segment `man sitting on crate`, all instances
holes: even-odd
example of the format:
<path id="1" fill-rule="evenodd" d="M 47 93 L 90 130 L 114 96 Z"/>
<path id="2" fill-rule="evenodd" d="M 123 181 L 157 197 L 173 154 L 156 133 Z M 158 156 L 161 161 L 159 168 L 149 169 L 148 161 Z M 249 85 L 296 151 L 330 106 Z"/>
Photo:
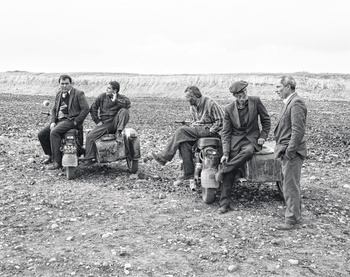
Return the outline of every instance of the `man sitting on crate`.
<path id="1" fill-rule="evenodd" d="M 230 198 L 231 186 L 233 184 L 235 176 L 246 161 L 252 158 L 254 152 L 259 151 L 267 138 L 271 127 L 270 117 L 265 107 L 259 97 L 251 96 L 247 97 L 247 89 L 248 83 L 244 81 L 236 81 L 229 89 L 236 99 L 235 101 L 225 107 L 224 112 L 224 118 L 222 134 L 223 155 L 221 159 L 222 166 L 219 170 L 215 177 L 218 182 L 223 182 L 221 193 L 219 213 L 224 213 L 228 211 L 231 202 Z M 258 118 L 259 116 L 262 130 L 259 129 Z"/>
<path id="2" fill-rule="evenodd" d="M 183 160 L 183 174 L 176 178 L 181 181 L 190 179 L 194 177 L 194 169 L 192 147 L 199 138 L 206 137 L 217 137 L 222 128 L 223 120 L 223 111 L 219 105 L 215 101 L 208 97 L 204 97 L 200 91 L 196 86 L 188 86 L 185 91 L 185 97 L 189 102 L 193 121 L 191 126 L 184 126 L 177 129 L 174 135 L 169 140 L 164 150 L 157 154 L 152 152 L 152 156 L 159 164 L 163 165 L 172 160 L 178 149 Z"/>
<path id="3" fill-rule="evenodd" d="M 115 134 L 117 141 L 123 141 L 122 132 L 129 120 L 129 109 L 131 106 L 131 102 L 126 96 L 119 94 L 120 84 L 115 81 L 111 81 L 108 86 L 106 92 L 99 95 L 92 104 L 90 109 L 90 113 L 93 120 L 97 125 L 86 135 L 86 152 L 83 164 L 87 166 L 93 164 L 96 157 L 96 148 L 95 141 L 106 134 Z"/>

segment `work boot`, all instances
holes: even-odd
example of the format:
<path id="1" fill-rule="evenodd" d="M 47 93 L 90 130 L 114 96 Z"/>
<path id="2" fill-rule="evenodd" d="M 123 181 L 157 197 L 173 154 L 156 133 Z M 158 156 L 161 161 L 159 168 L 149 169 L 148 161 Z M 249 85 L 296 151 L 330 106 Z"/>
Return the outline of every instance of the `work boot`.
<path id="1" fill-rule="evenodd" d="M 49 164 L 53 162 L 52 160 L 52 156 L 50 156 L 47 158 L 43 161 L 42 160 L 42 164 Z"/>
<path id="2" fill-rule="evenodd" d="M 192 178 L 194 177 L 193 174 L 186 174 L 186 175 L 182 173 L 182 174 L 179 175 L 176 179 L 176 180 L 181 181 L 187 180 Z"/>
<path id="3" fill-rule="evenodd" d="M 227 201 L 225 204 L 218 209 L 218 212 L 221 214 L 228 212 L 231 208 L 230 207 L 230 201 Z"/>
<path id="4" fill-rule="evenodd" d="M 60 163 L 54 162 L 53 163 L 51 166 L 47 167 L 48 170 L 55 170 L 63 168 L 62 167 L 62 165 Z"/>
<path id="5" fill-rule="evenodd" d="M 153 152 L 152 151 L 152 155 L 155 161 L 157 161 L 160 165 L 164 166 L 167 162 L 165 159 Z"/>
<path id="6" fill-rule="evenodd" d="M 289 230 L 299 228 L 299 224 L 297 223 L 281 223 L 283 224 L 278 224 L 276 227 L 276 229 L 286 231 L 284 230 Z"/>
<path id="7" fill-rule="evenodd" d="M 86 160 L 82 160 L 81 165 L 84 166 L 90 166 L 94 164 L 96 162 L 92 160 L 94 159 L 84 159 Z"/>

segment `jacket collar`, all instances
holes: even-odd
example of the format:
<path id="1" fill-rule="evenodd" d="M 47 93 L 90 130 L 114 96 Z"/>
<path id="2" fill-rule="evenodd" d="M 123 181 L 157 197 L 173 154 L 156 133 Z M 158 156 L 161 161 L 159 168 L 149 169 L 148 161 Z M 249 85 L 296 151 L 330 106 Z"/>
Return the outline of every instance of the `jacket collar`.
<path id="1" fill-rule="evenodd" d="M 241 123 L 239 118 L 239 114 L 237 105 L 237 101 L 235 100 L 233 103 L 233 118 L 236 123 L 236 124 L 239 128 L 241 127 Z M 254 109 L 253 105 L 253 101 L 250 99 L 252 98 L 248 96 L 248 121 L 249 123 L 249 119 L 252 118 L 253 109 Z"/>
<path id="2" fill-rule="evenodd" d="M 277 122 L 276 127 L 277 127 L 280 121 L 280 120 L 286 111 L 289 104 L 292 100 L 294 98 L 297 96 L 297 93 L 294 93 L 290 95 L 291 96 L 286 99 L 287 100 L 284 105 L 281 111 L 277 120 Z"/>

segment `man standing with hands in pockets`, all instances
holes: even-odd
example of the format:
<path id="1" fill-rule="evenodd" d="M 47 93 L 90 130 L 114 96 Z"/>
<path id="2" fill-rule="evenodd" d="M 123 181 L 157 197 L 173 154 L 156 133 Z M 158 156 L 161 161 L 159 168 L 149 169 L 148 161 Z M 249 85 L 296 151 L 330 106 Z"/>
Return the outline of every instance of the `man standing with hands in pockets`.
<path id="1" fill-rule="evenodd" d="M 283 181 L 283 193 L 285 201 L 287 207 L 285 213 L 285 222 L 276 226 L 277 229 L 284 230 L 289 230 L 297 227 L 301 219 L 301 204 L 300 181 L 302 165 L 307 153 L 306 147 L 305 136 L 307 112 L 307 108 L 304 101 L 295 93 L 296 83 L 293 77 L 289 76 L 282 76 L 276 86 L 276 92 L 284 102 L 284 106 L 279 116 L 274 132 L 276 142 L 275 151 L 275 158 L 281 158 Z"/>

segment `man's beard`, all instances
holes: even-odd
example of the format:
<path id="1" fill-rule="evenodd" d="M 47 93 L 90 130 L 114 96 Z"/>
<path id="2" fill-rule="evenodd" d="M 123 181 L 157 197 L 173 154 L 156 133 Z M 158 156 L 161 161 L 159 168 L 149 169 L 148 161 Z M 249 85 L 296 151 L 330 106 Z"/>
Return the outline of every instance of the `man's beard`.
<path id="1" fill-rule="evenodd" d="M 237 105 L 238 109 L 244 109 L 244 107 L 245 107 L 247 103 L 247 99 L 243 100 L 237 100 Z"/>

